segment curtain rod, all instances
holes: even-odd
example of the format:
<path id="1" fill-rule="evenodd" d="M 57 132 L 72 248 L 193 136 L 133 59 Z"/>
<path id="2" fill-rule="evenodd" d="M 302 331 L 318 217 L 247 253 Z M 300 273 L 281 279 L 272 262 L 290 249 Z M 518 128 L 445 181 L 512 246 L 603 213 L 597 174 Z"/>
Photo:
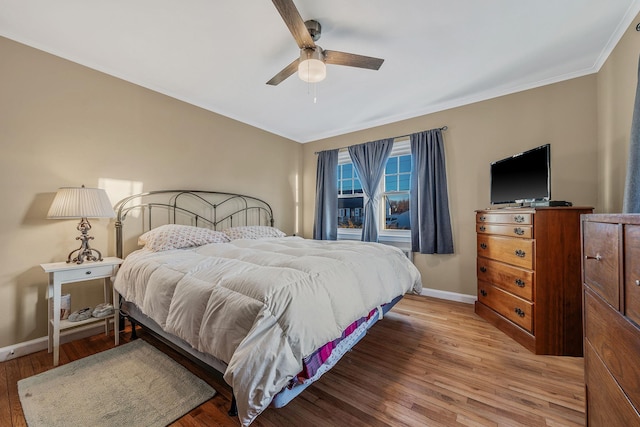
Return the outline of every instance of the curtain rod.
<path id="1" fill-rule="evenodd" d="M 413 134 L 405 134 L 407 135 L 403 135 L 392 137 L 392 139 L 397 139 L 411 136 Z M 448 130 L 448 126 L 446 125 L 439 128 L 435 128 L 441 131 L 445 131 Z M 341 150 L 347 149 L 348 147 L 347 145 L 346 147 L 342 147 L 338 148 L 339 152 Z M 314 152 L 315 155 L 319 154 L 319 152 Z M 416 133 L 418 132 L 413 132 Z"/>

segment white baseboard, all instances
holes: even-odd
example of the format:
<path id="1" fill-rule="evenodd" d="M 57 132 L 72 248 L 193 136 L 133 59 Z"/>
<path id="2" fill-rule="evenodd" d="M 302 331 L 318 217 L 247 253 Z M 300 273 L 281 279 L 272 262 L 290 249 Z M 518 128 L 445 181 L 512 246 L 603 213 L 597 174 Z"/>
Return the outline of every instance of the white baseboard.
<path id="1" fill-rule="evenodd" d="M 0 348 L 0 362 L 3 362 L 43 350 L 48 349 L 48 337 L 42 337 L 36 339 Z M 97 323 L 83 326 L 61 332 L 60 339 L 61 344 L 75 340 L 103 333 L 105 329 L 104 322 Z"/>
<path id="2" fill-rule="evenodd" d="M 461 302 L 469 304 L 474 304 L 477 299 L 477 295 L 472 295 L 456 293 L 452 292 L 433 289 L 423 288 L 421 294 L 422 295 L 441 299 L 453 301 Z"/>

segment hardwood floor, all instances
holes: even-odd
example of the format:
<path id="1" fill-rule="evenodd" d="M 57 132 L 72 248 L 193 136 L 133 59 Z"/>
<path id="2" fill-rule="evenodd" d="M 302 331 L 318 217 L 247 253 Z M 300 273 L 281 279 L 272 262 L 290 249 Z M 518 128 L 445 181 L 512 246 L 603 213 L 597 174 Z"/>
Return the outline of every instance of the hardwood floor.
<path id="1" fill-rule="evenodd" d="M 474 314 L 472 305 L 408 295 L 381 321 L 371 329 L 367 336 L 330 371 L 284 408 L 276 409 L 270 408 L 261 414 L 252 425 L 259 426 L 580 426 L 585 425 L 583 358 L 534 355 Z M 18 380 L 52 368 L 52 357 L 46 350 L 0 364 L 0 426 L 26 426 L 16 390 Z M 210 384 L 218 391 L 217 395 L 175 422 L 172 426 L 237 426 L 240 422 L 226 414 L 230 401 L 230 389 L 219 374 L 210 373 L 183 358 L 146 333 L 140 332 L 140 336 L 168 353 Z M 60 353 L 61 364 L 113 347 L 113 337 L 98 335 L 62 345 Z M 127 341 L 130 335 L 123 333 L 122 340 Z"/>

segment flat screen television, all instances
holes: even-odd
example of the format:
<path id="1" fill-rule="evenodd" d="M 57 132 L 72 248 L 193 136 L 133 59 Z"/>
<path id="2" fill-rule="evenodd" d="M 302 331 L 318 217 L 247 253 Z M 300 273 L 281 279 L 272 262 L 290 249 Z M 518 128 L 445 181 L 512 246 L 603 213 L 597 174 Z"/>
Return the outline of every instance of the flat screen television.
<path id="1" fill-rule="evenodd" d="M 550 200 L 550 143 L 491 163 L 490 173 L 491 177 L 490 198 L 492 204 L 521 203 Z"/>

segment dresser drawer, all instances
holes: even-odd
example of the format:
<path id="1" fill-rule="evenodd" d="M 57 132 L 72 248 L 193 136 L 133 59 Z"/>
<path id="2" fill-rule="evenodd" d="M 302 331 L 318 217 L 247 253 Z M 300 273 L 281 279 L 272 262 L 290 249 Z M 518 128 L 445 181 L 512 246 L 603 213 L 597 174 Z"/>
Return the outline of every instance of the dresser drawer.
<path id="1" fill-rule="evenodd" d="M 637 356 L 640 352 L 640 330 L 605 303 L 593 293 L 586 289 L 584 295 L 585 338 L 589 342 L 597 356 L 604 364 L 620 386 L 624 389 L 628 398 L 636 407 L 640 407 L 640 371 L 637 367 L 638 361 Z M 617 332 L 613 335 L 611 331 Z"/>
<path id="2" fill-rule="evenodd" d="M 533 333 L 533 303 L 518 297 L 490 284 L 490 283 L 478 280 L 478 301 L 487 306 L 526 330 Z"/>
<path id="3" fill-rule="evenodd" d="M 533 269 L 534 249 L 534 241 L 529 239 L 520 239 L 496 236 L 477 234 L 477 251 L 478 255 L 484 257 L 500 261 L 517 266 L 529 269 Z"/>
<path id="4" fill-rule="evenodd" d="M 476 223 L 476 233 L 501 235 L 513 237 L 519 237 L 524 238 L 531 239 L 533 235 L 533 230 L 532 226 L 528 225 L 518 225 L 496 224 L 492 224 Z"/>
<path id="5" fill-rule="evenodd" d="M 476 212 L 476 223 L 505 224 L 526 225 L 531 225 L 533 222 L 533 215 L 530 213 L 520 213 L 506 212 L 496 213 Z"/>
<path id="6" fill-rule="evenodd" d="M 479 257 L 477 260 L 477 279 L 488 282 L 509 292 L 531 301 L 533 297 L 534 272 L 516 267 L 486 258 Z"/>
<path id="7" fill-rule="evenodd" d="M 625 249 L 625 286 L 624 313 L 626 316 L 640 326 L 640 225 L 625 225 L 625 237 L 624 241 Z"/>
<path id="8" fill-rule="evenodd" d="M 619 259 L 619 224 L 584 221 L 583 226 L 583 258 L 584 282 L 601 295 L 606 301 L 617 309 L 620 310 L 619 287 L 620 268 Z"/>
<path id="9" fill-rule="evenodd" d="M 640 421 L 640 416 L 627 398 L 624 392 L 616 382 L 587 340 L 584 347 L 585 371 L 585 380 L 586 386 L 588 423 L 589 427 L 598 427 L 637 426 Z"/>

